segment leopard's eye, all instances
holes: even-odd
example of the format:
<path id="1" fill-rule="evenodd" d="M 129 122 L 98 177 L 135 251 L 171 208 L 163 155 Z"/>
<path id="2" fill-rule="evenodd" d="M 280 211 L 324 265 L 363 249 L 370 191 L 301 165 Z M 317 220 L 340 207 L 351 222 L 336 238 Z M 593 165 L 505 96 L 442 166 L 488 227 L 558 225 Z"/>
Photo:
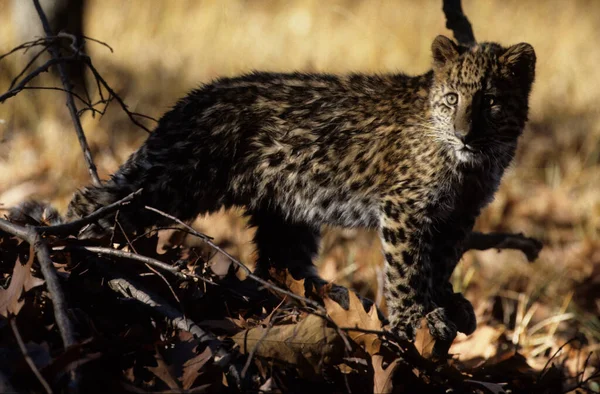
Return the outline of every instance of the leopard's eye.
<path id="1" fill-rule="evenodd" d="M 496 97 L 492 95 L 485 95 L 483 98 L 483 105 L 488 108 L 490 108 L 496 104 L 497 102 Z"/>
<path id="2" fill-rule="evenodd" d="M 445 99 L 446 103 L 450 106 L 454 106 L 457 104 L 458 100 L 458 95 L 455 93 L 449 93 L 445 95 Z"/>

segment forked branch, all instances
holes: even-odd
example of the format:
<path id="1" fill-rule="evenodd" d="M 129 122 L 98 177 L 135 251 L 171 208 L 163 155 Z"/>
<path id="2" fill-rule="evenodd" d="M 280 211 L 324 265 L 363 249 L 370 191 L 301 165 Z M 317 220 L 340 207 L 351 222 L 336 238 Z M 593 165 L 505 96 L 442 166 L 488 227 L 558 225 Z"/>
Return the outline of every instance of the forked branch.
<path id="1" fill-rule="evenodd" d="M 77 109 L 71 89 L 71 85 L 66 70 L 62 61 L 58 61 L 56 65 L 58 69 L 61 81 L 65 90 L 67 104 L 75 129 L 78 139 L 84 154 L 84 158 L 87 164 L 92 181 L 95 186 L 101 185 L 93 159 L 79 118 Z M 34 5 L 41 21 L 44 31 L 47 37 L 53 36 L 49 22 L 40 4 L 39 0 L 33 0 Z M 54 60 L 61 60 L 61 56 L 54 43 L 47 48 Z"/>

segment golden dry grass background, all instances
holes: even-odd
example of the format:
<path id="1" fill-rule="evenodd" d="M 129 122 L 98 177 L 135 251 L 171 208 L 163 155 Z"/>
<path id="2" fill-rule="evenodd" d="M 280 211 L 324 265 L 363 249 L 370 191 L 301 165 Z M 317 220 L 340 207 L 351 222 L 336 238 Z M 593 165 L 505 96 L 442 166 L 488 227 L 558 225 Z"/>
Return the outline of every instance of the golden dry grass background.
<path id="1" fill-rule="evenodd" d="M 463 5 L 479 41 L 496 41 L 506 45 L 524 41 L 532 43 L 538 56 L 536 81 L 531 99 L 530 123 L 524 135 L 515 164 L 506 176 L 494 203 L 484 212 L 477 225 L 481 230 L 522 232 L 539 238 L 547 245 L 539 259 L 530 265 L 520 253 L 488 251 L 466 254 L 454 277 L 455 287 L 466 292 L 478 311 L 481 326 L 471 339 L 455 346 L 455 353 L 493 355 L 500 334 L 519 344 L 532 363 L 542 366 L 548 353 L 577 332 L 585 333 L 592 351 L 600 338 L 600 301 L 600 66 L 600 2 L 592 0 L 548 1 L 493 0 L 484 1 L 465 0 Z M 89 42 L 87 49 L 98 69 L 133 110 L 158 118 L 185 92 L 218 76 L 229 76 L 253 70 L 347 72 L 392 72 L 423 73 L 430 67 L 430 43 L 437 34 L 448 34 L 440 0 L 417 1 L 401 0 L 314 0 L 292 1 L 176 0 L 92 0 L 85 13 L 85 34 L 111 44 L 115 53 Z M 90 181 L 61 92 L 25 91 L 0 106 L 0 203 L 10 206 L 28 197 L 44 198 L 64 210 L 72 192 Z M 320 260 L 322 275 L 379 300 L 378 284 L 381 262 L 378 243 L 371 233 L 350 230 L 325 233 Z M 102 119 L 86 114 L 81 118 L 102 178 L 108 177 L 147 136 L 128 121 L 114 103 Z M 222 213 L 197 223 L 202 230 L 224 243 L 245 262 L 252 263 L 251 234 L 237 214 Z M 12 6 L 8 0 L 0 0 L 0 52 L 5 52 L 20 43 L 11 16 Z M 24 62 L 18 55 L 0 62 L 0 92 L 5 90 Z"/>

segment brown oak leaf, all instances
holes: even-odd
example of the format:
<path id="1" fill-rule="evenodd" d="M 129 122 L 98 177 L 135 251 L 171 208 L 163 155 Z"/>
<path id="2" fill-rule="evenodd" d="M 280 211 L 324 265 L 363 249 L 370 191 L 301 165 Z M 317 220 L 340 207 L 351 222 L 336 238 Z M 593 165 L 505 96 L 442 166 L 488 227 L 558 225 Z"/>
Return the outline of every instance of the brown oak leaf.
<path id="1" fill-rule="evenodd" d="M 436 341 L 432 336 L 428 326 L 427 321 L 424 317 L 421 321 L 420 327 L 416 332 L 414 345 L 421 356 L 428 359 L 432 358 L 433 349 Z"/>
<path id="2" fill-rule="evenodd" d="M 233 341 L 240 346 L 240 351 L 245 354 L 253 353 L 255 356 L 268 358 L 277 360 L 295 365 L 302 376 L 308 378 L 319 375 L 323 365 L 338 364 L 344 355 L 344 346 L 341 338 L 335 329 L 326 326 L 324 319 L 314 315 L 309 315 L 296 324 L 287 324 L 270 327 L 259 326 L 239 333 L 232 337 Z"/>
<path id="3" fill-rule="evenodd" d="M 335 301 L 330 298 L 325 294 L 323 300 L 328 314 L 335 323 L 341 328 L 349 328 L 348 335 L 352 340 L 363 348 L 369 354 L 374 355 L 379 352 L 381 345 L 381 340 L 376 333 L 368 333 L 357 330 L 350 330 L 353 328 L 376 331 L 381 331 L 383 326 L 381 321 L 378 316 L 376 307 L 372 306 L 368 312 L 365 310 L 361 302 L 354 292 L 349 291 L 349 306 L 348 310 L 345 309 Z"/>
<path id="4" fill-rule="evenodd" d="M 34 258 L 34 251 L 31 247 L 28 261 L 23 264 L 18 260 L 16 261 L 10 283 L 7 289 L 0 289 L 0 315 L 6 317 L 10 314 L 17 315 L 25 302 L 20 299 L 23 293 L 28 291 L 33 288 L 41 285 L 45 282 L 41 279 L 37 278 L 32 275 L 31 270 Z"/>

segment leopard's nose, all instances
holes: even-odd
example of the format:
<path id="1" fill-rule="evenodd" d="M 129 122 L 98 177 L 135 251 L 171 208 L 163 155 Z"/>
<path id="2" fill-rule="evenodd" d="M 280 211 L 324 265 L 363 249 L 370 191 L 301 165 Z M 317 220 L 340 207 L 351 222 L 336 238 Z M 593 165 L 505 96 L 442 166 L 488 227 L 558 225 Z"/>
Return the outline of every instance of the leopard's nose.
<path id="1" fill-rule="evenodd" d="M 462 142 L 464 143 L 468 134 L 468 131 L 461 130 L 459 129 L 455 129 L 454 131 L 454 135 Z"/>

